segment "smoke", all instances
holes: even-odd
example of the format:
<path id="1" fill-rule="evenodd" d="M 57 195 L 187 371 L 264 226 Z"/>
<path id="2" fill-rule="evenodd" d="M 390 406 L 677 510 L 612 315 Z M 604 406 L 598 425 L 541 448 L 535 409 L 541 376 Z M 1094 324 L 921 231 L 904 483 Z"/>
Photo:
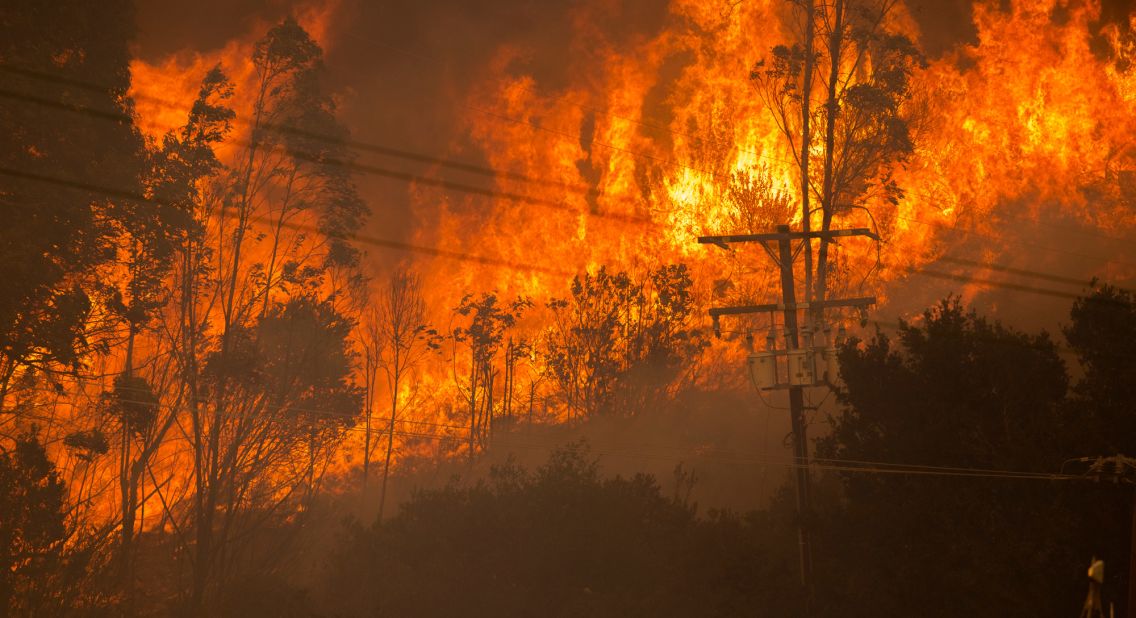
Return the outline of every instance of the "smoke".
<path id="1" fill-rule="evenodd" d="M 921 46 L 925 54 L 930 58 L 937 58 L 956 49 L 959 45 L 973 45 L 978 43 L 977 30 L 972 19 L 972 8 L 973 0 L 908 0 L 907 5 L 909 13 L 918 25 L 921 33 Z"/>
<path id="2" fill-rule="evenodd" d="M 188 50 L 199 53 L 207 53 L 223 49 L 231 40 L 245 38 L 256 20 L 264 19 L 276 21 L 288 14 L 289 8 L 284 2 L 267 3 L 257 0 L 203 0 L 199 1 L 151 2 L 139 2 L 137 11 L 138 35 L 135 44 L 135 57 L 150 63 L 160 62 L 168 56 Z"/>
<path id="3" fill-rule="evenodd" d="M 647 0 L 587 3 L 566 0 L 467 2 L 457 0 L 370 2 L 349 0 L 333 6 L 323 39 L 333 86 L 341 95 L 341 112 L 355 139 L 429 155 L 450 157 L 488 168 L 491 161 L 482 144 L 471 138 L 468 104 L 497 109 L 501 101 L 469 97 L 486 82 L 506 76 L 532 76 L 536 93 L 558 93 L 599 78 L 588 72 L 612 54 L 633 53 L 641 42 L 659 36 L 688 18 L 665 3 Z M 254 40 L 262 29 L 287 14 L 311 9 L 312 2 L 242 0 L 235 2 L 177 0 L 172 2 L 140 1 L 137 57 L 144 62 L 157 65 L 187 50 L 204 55 L 225 49 L 234 40 Z M 974 13 L 977 4 L 1009 12 L 1016 3 L 1004 0 L 906 0 L 907 12 L 917 26 L 920 45 L 930 60 L 951 55 L 979 43 Z M 358 180 L 375 213 L 367 233 L 402 241 L 414 237 L 416 230 L 434 228 L 433 213 L 415 210 L 415 189 L 402 181 L 363 175 Z M 661 127 L 672 126 L 674 81 L 696 58 L 688 50 L 660 60 L 657 79 L 641 102 L 641 118 Z M 1127 32 L 1132 0 L 1100 0 L 1099 16 L 1086 31 L 1098 53 L 1111 54 L 1101 33 L 1112 26 Z M 431 166 L 375 155 L 365 161 L 411 173 L 433 173 Z M 595 112 L 580 127 L 580 143 L 590 154 L 596 123 Z M 376 248 L 370 260 L 387 265 L 410 256 Z M 600 174 L 594 162 L 584 159 L 575 163 L 585 181 Z M 1052 19 L 1083 0 L 1061 0 L 1052 4 Z M 651 130 L 651 138 L 665 146 L 672 133 Z M 728 16 L 730 3 L 706 8 Z M 446 170 L 455 180 L 485 180 Z M 960 63 L 969 62 L 966 53 L 956 54 Z"/>
<path id="4" fill-rule="evenodd" d="M 613 111 L 584 96 L 618 81 L 602 71 L 609 58 L 640 60 L 654 81 L 640 95 L 597 101 L 623 103 L 641 123 L 628 129 L 632 150 L 651 143 L 664 153 L 674 150 L 676 106 L 695 95 L 695 88 L 674 92 L 687 70 L 713 55 L 696 45 L 658 45 L 671 52 L 659 58 L 635 58 L 644 42 L 673 36 L 712 37 L 719 33 L 698 31 L 691 16 L 657 1 L 605 2 L 493 0 L 489 2 L 395 0 L 381 3 L 347 0 L 331 9 L 322 39 L 333 88 L 340 93 L 341 116 L 356 140 L 495 169 L 508 168 L 513 152 L 547 150 L 546 142 L 560 141 L 571 147 L 565 168 L 594 187 L 603 173 L 619 167 L 596 156 L 611 130 Z M 516 439 L 540 445 L 531 462 L 539 463 L 552 445 L 586 437 L 614 472 L 651 469 L 665 484 L 678 461 L 693 467 L 703 480 L 696 488 L 708 505 L 753 506 L 744 496 L 756 496 L 754 469 L 769 478 L 777 473 L 705 453 L 737 452 L 769 440 L 768 456 L 777 456 L 785 421 L 768 408 L 703 394 L 671 414 L 626 420 L 601 420 L 578 427 L 522 431 Z M 999 197 L 991 187 L 998 179 L 983 172 L 947 180 L 984 179 L 978 187 L 1001 199 L 996 215 L 980 222 L 980 230 L 1000 239 L 948 229 L 937 240 L 945 254 L 1087 282 L 1094 275 L 1125 282 L 1133 270 L 1124 266 L 1128 245 L 1095 237 L 1087 220 L 1066 215 L 1049 200 L 1040 208 L 1027 197 Z M 590 238 L 550 256 L 551 238 L 532 239 L 533 230 L 520 225 L 502 232 L 467 226 L 469 219 L 445 221 L 440 213 L 479 214 L 487 221 L 500 203 L 442 197 L 400 181 L 362 174 L 357 180 L 374 211 L 366 233 L 391 240 L 458 238 L 476 254 L 491 241 L 503 246 L 516 237 L 535 249 L 517 260 L 539 257 L 569 269 L 596 265 L 603 255 L 584 253 L 601 244 L 632 246 L 637 230 L 594 240 L 597 224 L 587 229 Z M 254 41 L 267 25 L 312 3 L 181 1 L 140 3 L 137 57 L 156 66 L 187 50 L 205 54 L 226 49 L 234 41 Z M 1072 299 L 985 284 L 913 275 L 879 312 L 884 319 L 913 315 L 949 292 L 961 293 L 981 311 L 1028 328 L 1056 328 Z M 906 7 L 927 58 L 960 68 L 957 83 L 944 83 L 964 91 L 975 68 L 980 32 L 974 17 L 977 9 L 1012 14 L 1019 0 L 907 0 Z M 540 103 L 574 89 L 585 94 L 557 106 L 580 106 L 576 127 L 554 127 L 548 118 L 551 108 L 526 109 L 528 125 L 519 128 L 493 119 L 471 128 L 469 120 L 483 115 L 470 107 L 499 109 L 507 105 L 492 86 L 508 79 L 524 84 Z M 1128 33 L 1131 0 L 1103 0 L 1081 35 L 1101 59 L 1116 56 L 1109 32 Z M 1072 294 L 1081 288 L 1003 271 L 941 263 L 928 265 L 949 274 Z M 765 53 L 762 28 L 773 32 L 782 25 L 762 23 L 744 31 L 754 39 L 749 55 L 736 61 L 736 81 L 743 82 L 751 62 Z M 432 164 L 368 153 L 363 162 L 417 174 L 441 173 Z M 678 447 L 671 456 L 655 459 L 607 446 L 626 442 L 629 435 L 639 443 Z M 1055 29 L 1085 1 L 1059 0 L 1048 4 L 1048 21 Z M 442 289 L 437 298 L 484 290 L 463 288 L 468 280 L 438 277 L 426 285 Z M 368 260 L 378 270 L 415 255 L 373 248 Z M 707 3 L 701 24 L 729 19 L 730 3 Z M 715 445 L 690 435 L 690 426 L 730 437 Z M 484 185 L 485 178 L 447 168 L 445 178 Z M 510 152 L 490 152 L 493 134 L 523 136 L 503 140 Z M 542 142 L 538 127 L 579 133 Z M 968 135 L 955 129 L 971 119 L 958 117 L 950 135 L 972 137 L 990 129 L 980 124 Z M 1038 96 L 1036 115 L 1043 121 L 1054 101 Z M 963 171 L 977 156 L 965 150 L 954 156 Z M 1016 165 L 1002 180 L 1025 184 Z M 445 225 L 459 225 L 457 236 L 435 233 Z M 580 229 L 557 229 L 557 233 L 576 241 Z M 534 210 L 525 220 L 537 222 L 551 217 Z M 773 419 L 771 428 L 757 430 L 763 414 Z M 998 76 L 974 83 L 1000 85 Z M 721 84 L 696 84 L 705 93 Z M 437 272 L 459 269 L 450 261 Z M 961 148 L 945 140 L 941 150 Z M 986 120 L 995 131 L 1000 118 Z M 527 446 L 501 452 L 525 453 Z M 1046 134 L 1045 143 L 1063 138 Z"/>
<path id="5" fill-rule="evenodd" d="M 522 417 L 495 433 L 491 447 L 471 465 L 463 456 L 447 461 L 405 459 L 390 479 L 386 517 L 397 513 L 397 505 L 422 490 L 436 489 L 451 483 L 470 485 L 486 480 L 493 468 L 511 461 L 531 471 L 541 467 L 556 450 L 579 445 L 598 463 L 605 475 L 629 477 L 638 474 L 651 474 L 666 494 L 697 504 L 702 514 L 711 509 L 725 509 L 742 512 L 763 507 L 785 481 L 790 473 L 789 424 L 783 393 L 768 393 L 764 402 L 747 389 L 743 391 L 694 391 L 683 394 L 671 405 L 634 416 L 598 416 L 569 424 L 527 423 Z M 376 517 L 379 491 L 374 487 L 352 502 L 354 514 L 366 522 Z"/>

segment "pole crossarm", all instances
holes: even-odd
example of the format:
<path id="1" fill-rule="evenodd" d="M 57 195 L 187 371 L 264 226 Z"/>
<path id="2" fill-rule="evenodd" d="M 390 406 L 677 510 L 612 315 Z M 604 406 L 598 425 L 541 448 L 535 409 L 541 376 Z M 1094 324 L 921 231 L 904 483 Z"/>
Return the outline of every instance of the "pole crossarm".
<path id="1" fill-rule="evenodd" d="M 794 260 L 801 250 L 810 246 L 816 238 L 828 243 L 842 237 L 864 236 L 879 242 L 881 238 L 868 228 L 816 231 L 792 231 L 788 225 L 779 225 L 775 233 L 709 236 L 698 236 L 698 243 L 715 245 L 730 252 L 730 243 L 758 243 L 777 265 L 780 272 L 781 303 L 709 308 L 715 334 L 721 336 L 720 317 L 760 313 L 782 312 L 786 347 L 779 351 L 772 342 L 769 349 L 761 354 L 750 357 L 749 369 L 751 378 L 759 388 L 754 372 L 772 373 L 773 388 L 787 388 L 788 394 L 794 458 L 799 462 L 809 462 L 807 431 L 805 414 L 804 387 L 817 385 L 816 376 L 815 348 L 811 328 L 798 329 L 800 309 L 812 309 L 816 314 L 805 319 L 824 319 L 824 310 L 829 308 L 852 307 L 860 309 L 863 321 L 868 306 L 876 303 L 876 297 L 865 297 L 808 301 L 813 290 L 806 290 L 804 302 L 797 302 L 794 280 Z M 795 479 L 798 522 L 798 540 L 801 583 L 808 599 L 812 586 L 812 571 L 811 529 L 807 523 L 812 512 L 809 468 L 803 464 L 795 472 Z M 788 382 L 782 383 L 777 380 L 777 357 L 784 357 L 788 372 Z M 810 613 L 806 602 L 806 617 Z"/>
<path id="2" fill-rule="evenodd" d="M 746 305 L 726 307 L 718 307 L 709 309 L 709 315 L 713 317 L 762 313 L 777 311 L 789 311 L 807 309 L 818 309 L 842 307 L 863 307 L 874 305 L 877 301 L 874 296 L 843 299 L 837 299 L 789 304 L 781 303 L 754 305 Z"/>
<path id="3" fill-rule="evenodd" d="M 830 240 L 841 237 L 864 236 L 879 242 L 880 237 L 868 228 L 853 228 L 848 229 L 821 231 L 794 231 L 771 233 L 731 235 L 701 236 L 697 238 L 699 244 L 711 244 L 725 248 L 731 243 L 774 242 L 786 239 L 793 240 L 816 239 L 823 239 Z"/>

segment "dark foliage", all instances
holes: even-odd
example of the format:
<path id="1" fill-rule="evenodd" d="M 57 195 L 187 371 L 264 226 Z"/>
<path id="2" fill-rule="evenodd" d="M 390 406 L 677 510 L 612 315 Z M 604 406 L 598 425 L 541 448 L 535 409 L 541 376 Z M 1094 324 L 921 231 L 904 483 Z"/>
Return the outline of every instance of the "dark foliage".
<path id="1" fill-rule="evenodd" d="M 585 417 L 601 413 L 633 414 L 651 409 L 702 343 L 691 319 L 694 309 L 693 282 L 685 264 L 672 264 L 659 267 L 640 278 L 623 271 L 611 273 L 604 268 L 573 278 L 570 297 L 548 301 L 555 321 L 544 340 L 542 351 L 549 371 L 565 402 L 575 413 Z"/>
<path id="2" fill-rule="evenodd" d="M 15 94 L 0 102 L 0 133 L 6 136 L 0 149 L 0 166 L 4 171 L 0 200 L 5 216 L 0 236 L 0 281 L 5 281 L 5 293 L 0 300 L 0 383 L 2 387 L 18 368 L 74 369 L 90 341 L 84 330 L 94 286 L 82 279 L 94 268 L 113 257 L 111 238 L 116 222 L 131 228 L 125 203 L 109 205 L 106 193 L 84 187 L 108 186 L 132 193 L 139 190 L 144 166 L 143 142 L 133 124 L 125 94 L 129 85 L 129 45 L 134 24 L 131 3 L 117 0 L 104 3 L 72 2 L 45 3 L 21 0 L 0 6 L 0 51 L 4 89 Z"/>
<path id="3" fill-rule="evenodd" d="M 1081 430 L 1079 436 L 1088 448 L 1104 449 L 1104 454 L 1121 453 L 1136 457 L 1136 351 L 1132 345 L 1136 340 L 1136 300 L 1131 292 L 1105 285 L 1089 296 L 1075 302 L 1071 311 L 1071 322 L 1064 330 L 1065 338 L 1077 353 L 1086 374 L 1074 387 L 1074 408 L 1081 410 Z"/>
<path id="4" fill-rule="evenodd" d="M 925 616 L 1067 616 L 1077 611 L 1085 591 L 1084 569 L 1093 555 L 1109 559 L 1114 573 L 1125 571 L 1126 519 L 1129 492 L 1080 482 L 993 478 L 849 473 L 841 477 L 843 500 L 821 516 L 822 600 L 828 616 L 920 615 Z M 902 324 L 896 344 L 882 333 L 862 345 L 852 341 L 841 353 L 843 388 L 839 396 L 846 409 L 820 447 L 821 456 L 850 460 L 1057 473 L 1068 459 L 1098 452 L 1114 439 L 1099 417 L 1109 409 L 1087 395 L 1097 382 L 1092 372 L 1076 389 L 1087 397 L 1077 406 L 1067 405 L 1068 376 L 1055 344 L 1046 334 L 1027 335 L 981 318 L 952 298 L 925 312 L 919 325 Z M 1070 334 L 1085 333 L 1078 351 L 1092 359 L 1132 326 L 1121 319 L 1121 304 L 1082 301 L 1075 306 Z M 1123 589 L 1115 575 L 1109 581 L 1111 598 L 1121 598 Z M 1115 320 L 1103 323 L 1093 311 L 1107 311 Z"/>
<path id="5" fill-rule="evenodd" d="M 326 594 L 330 608 L 348 615 L 451 616 L 686 616 L 784 615 L 793 604 L 792 570 L 765 545 L 772 529 L 755 519 L 742 519 L 722 514 L 699 520 L 687 505 L 663 496 L 651 476 L 605 479 L 579 449 L 560 451 L 533 474 L 510 464 L 495 470 L 490 481 L 466 488 L 454 485 L 442 490 L 420 493 L 392 520 L 368 528 L 352 523 L 330 567 Z"/>
<path id="6" fill-rule="evenodd" d="M 64 486 L 43 447 L 31 435 L 18 439 L 11 451 L 0 454 L 0 615 L 35 615 L 59 611 L 58 597 L 61 593 L 59 578 L 63 571 L 63 545 L 67 531 L 65 525 Z"/>

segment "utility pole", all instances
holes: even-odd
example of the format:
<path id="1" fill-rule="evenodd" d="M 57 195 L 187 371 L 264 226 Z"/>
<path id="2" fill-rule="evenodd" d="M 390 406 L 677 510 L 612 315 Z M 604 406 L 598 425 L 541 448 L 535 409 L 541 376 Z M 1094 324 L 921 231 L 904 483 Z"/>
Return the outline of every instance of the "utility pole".
<path id="1" fill-rule="evenodd" d="M 813 240 L 820 239 L 829 242 L 838 237 L 865 236 L 878 241 L 879 237 L 867 229 L 815 231 L 805 230 L 794 232 L 786 225 L 781 225 L 775 233 L 698 237 L 699 244 L 712 244 L 728 250 L 731 243 L 759 243 L 780 269 L 781 303 L 775 304 L 711 308 L 710 313 L 717 333 L 721 316 L 781 312 L 785 330 L 785 352 L 769 349 L 762 355 L 750 356 L 751 377 L 760 372 L 761 378 L 753 380 L 759 389 L 788 388 L 793 441 L 798 528 L 800 579 L 805 599 L 805 617 L 811 615 L 813 587 L 813 570 L 810 537 L 811 512 L 809 459 L 804 410 L 804 387 L 820 385 L 816 379 L 816 355 L 810 340 L 802 342 L 797 311 L 806 310 L 819 319 L 827 308 L 854 307 L 862 311 L 876 302 L 874 297 L 835 299 L 816 302 L 797 303 L 794 276 L 794 241 L 801 241 L 807 254 Z M 779 355 L 787 358 L 787 383 L 777 381 L 776 359 Z M 830 368 L 835 367 L 835 349 L 830 339 L 826 354 Z M 831 369 L 826 377 L 829 383 L 835 381 L 836 376 Z M 771 334 L 769 341 L 774 346 L 775 339 Z M 759 361 L 763 369 L 757 369 Z"/>
<path id="2" fill-rule="evenodd" d="M 789 397 L 795 466 L 795 481 L 797 503 L 799 558 L 801 582 L 803 587 L 806 606 L 805 613 L 806 618 L 811 615 L 812 583 L 812 562 L 810 538 L 811 517 L 810 478 L 808 467 L 808 449 L 804 411 L 803 386 L 791 385 L 789 391 Z M 787 337 L 787 348 L 790 353 L 800 348 L 797 318 L 792 249 L 788 226 L 779 226 L 778 251 L 781 275 L 782 301 L 784 305 L 783 316 Z"/>

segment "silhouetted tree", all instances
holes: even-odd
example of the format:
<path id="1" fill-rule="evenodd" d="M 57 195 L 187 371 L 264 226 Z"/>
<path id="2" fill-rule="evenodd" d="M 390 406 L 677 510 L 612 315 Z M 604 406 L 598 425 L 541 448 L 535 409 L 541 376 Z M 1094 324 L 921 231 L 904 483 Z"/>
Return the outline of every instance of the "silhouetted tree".
<path id="1" fill-rule="evenodd" d="M 454 328 L 450 336 L 453 346 L 452 360 L 454 380 L 465 405 L 469 420 L 468 455 L 471 461 L 479 448 L 484 448 L 491 435 L 494 418 L 494 387 L 498 372 L 497 357 L 506 332 L 515 325 L 522 313 L 532 305 L 530 300 L 519 297 L 507 305 L 499 304 L 496 294 L 483 294 L 478 298 L 467 294 L 453 311 L 456 315 L 468 319 L 468 324 Z M 464 347 L 469 369 L 464 377 L 458 374 L 459 347 Z"/>
<path id="2" fill-rule="evenodd" d="M 1057 473 L 1071 453 L 1076 420 L 1065 404 L 1068 378 L 1056 344 L 1045 334 L 1028 335 L 987 320 L 950 298 L 924 313 L 917 324 L 901 323 L 896 342 L 880 333 L 864 344 L 852 342 L 840 351 L 842 387 L 837 395 L 845 410 L 834 418 L 832 433 L 819 444 L 821 458 L 942 467 L 940 475 L 888 474 L 876 471 L 840 473 L 843 501 L 822 516 L 817 554 L 822 579 L 816 584 L 828 616 L 920 615 L 925 616 L 1064 616 L 1075 610 L 1083 587 L 1083 564 L 1093 547 L 1079 544 L 1096 504 L 1065 482 L 949 474 L 951 469 L 992 470 Z"/>
<path id="3" fill-rule="evenodd" d="M 88 316 L 102 289 L 93 271 L 115 257 L 112 241 L 119 229 L 137 230 L 130 218 L 139 213 L 130 197 L 110 196 L 98 187 L 112 187 L 127 196 L 140 192 L 145 163 L 143 141 L 133 123 L 129 97 L 129 44 L 134 32 L 132 3 L 120 0 L 97 4 L 68 1 L 48 4 L 19 0 L 0 6 L 5 35 L 0 43 L 4 88 L 13 94 L 0 101 L 0 131 L 6 136 L 0 149 L 0 174 L 4 179 L 0 195 L 5 214 L 0 236 L 0 277 L 6 288 L 0 300 L 0 413 L 15 375 L 22 370 L 77 373 L 84 354 L 103 338 L 89 329 Z"/>
<path id="4" fill-rule="evenodd" d="M 408 380 L 415 380 L 414 372 L 427 353 L 440 349 L 441 339 L 437 332 L 427 324 L 426 307 L 421 294 L 421 284 L 416 276 L 404 270 L 398 270 L 392 274 L 388 283 L 381 291 L 365 333 L 368 349 L 373 350 L 373 363 L 385 376 L 388 395 L 390 399 L 389 417 L 386 423 L 386 443 L 379 503 L 379 519 L 383 516 L 397 421 L 408 405 L 412 405 L 417 393 L 417 383 L 413 381 L 406 401 L 403 397 L 402 391 Z M 365 481 L 371 448 L 370 420 L 368 417 L 364 453 L 364 477 Z"/>
<path id="5" fill-rule="evenodd" d="M 694 309 L 692 282 L 684 265 L 667 265 L 650 272 L 644 280 L 635 280 L 627 272 L 609 273 L 606 268 L 574 278 L 569 298 L 551 300 L 548 304 L 554 318 L 542 350 L 550 371 L 570 410 L 584 418 L 600 412 L 634 413 L 647 409 L 650 400 L 665 390 L 679 368 L 697 350 L 698 344 L 690 319 Z"/>
<path id="6" fill-rule="evenodd" d="M 126 587 L 127 604 L 133 602 L 133 544 L 136 512 L 139 506 L 139 486 L 147 466 L 176 420 L 176 410 L 164 409 L 154 385 L 136 373 L 136 340 L 147 331 L 164 328 L 156 322 L 159 312 L 170 304 L 176 284 L 172 272 L 190 246 L 201 243 L 202 226 L 197 219 L 201 182 L 221 168 L 211 148 L 226 135 L 234 112 L 224 106 L 233 89 L 218 66 L 207 73 L 184 127 L 168 133 L 149 153 L 149 169 L 144 180 L 149 201 L 126 205 L 132 227 L 117 238 L 124 276 L 121 287 L 115 290 L 108 305 L 111 312 L 124 322 L 127 330 L 122 373 L 116 379 L 105 409 L 119 423 L 119 481 L 121 518 L 119 560 Z M 188 343 L 178 337 L 186 332 L 183 323 L 169 346 L 175 349 Z M 172 400 L 179 404 L 183 399 L 175 395 Z"/>
<path id="7" fill-rule="evenodd" d="M 1066 339 L 1077 355 L 1083 374 L 1075 383 L 1068 403 L 1072 426 L 1068 428 L 1068 439 L 1074 446 L 1069 457 L 1093 457 L 1116 454 L 1131 456 L 1136 452 L 1136 386 L 1133 382 L 1136 365 L 1136 298 L 1131 291 L 1108 285 L 1095 285 L 1088 294 L 1074 302 L 1070 312 L 1070 322 L 1062 329 Z M 1076 544 L 1107 562 L 1105 596 L 1117 600 L 1117 615 L 1132 612 L 1127 606 L 1130 564 L 1127 540 L 1131 538 L 1132 498 L 1128 486 L 1103 483 L 1086 489 L 1075 507 L 1076 516 L 1081 523 L 1075 531 Z"/>
<path id="8" fill-rule="evenodd" d="M 605 479 L 580 448 L 568 448 L 555 454 L 533 474 L 512 464 L 495 468 L 489 481 L 469 487 L 454 486 L 418 494 L 391 520 L 368 528 L 352 524 L 330 563 L 324 591 L 324 607 L 343 615 L 466 616 L 536 615 L 549 616 L 738 616 L 756 612 L 791 616 L 792 570 L 770 547 L 769 525 L 759 517 L 744 519 L 719 513 L 701 520 L 683 503 L 663 496 L 655 480 L 648 476 Z"/>
<path id="9" fill-rule="evenodd" d="M 238 552 L 230 543 L 247 535 L 275 514 L 283 518 L 303 508 L 319 484 L 335 445 L 359 410 L 359 393 L 347 381 L 355 362 L 345 343 L 353 322 L 341 300 L 349 294 L 337 272 L 354 268 L 358 257 L 346 242 L 365 210 L 347 172 L 346 131 L 335 121 L 333 101 L 322 88 L 322 50 L 293 18 L 274 26 L 253 48 L 254 82 L 248 141 L 230 170 L 217 170 L 211 183 L 198 183 L 196 216 L 205 240 L 190 246 L 183 261 L 182 351 L 194 475 L 192 521 L 180 529 L 192 531 L 193 572 L 190 602 L 194 611 L 203 611 L 208 587 L 231 572 Z M 215 105 L 211 117 L 227 122 Z M 223 135 L 225 126 L 213 125 Z"/>
<path id="10" fill-rule="evenodd" d="M 1063 329 L 1065 337 L 1076 352 L 1085 373 L 1075 386 L 1074 397 L 1079 419 L 1085 430 L 1085 449 L 1095 449 L 1101 454 L 1136 454 L 1136 369 L 1136 351 L 1132 348 L 1136 339 L 1136 300 L 1130 291 L 1106 285 L 1093 290 L 1091 294 L 1075 302 L 1070 313 L 1071 323 Z"/>
<path id="11" fill-rule="evenodd" d="M 64 485 L 41 444 L 32 435 L 18 438 L 11 450 L 0 451 L 0 532 L 0 611 L 6 615 L 44 615 L 69 609 L 58 604 L 58 599 L 63 596 L 61 576 L 64 548 L 68 533 L 65 523 L 66 506 Z"/>
<path id="12" fill-rule="evenodd" d="M 802 229 L 828 231 L 835 217 L 876 204 L 894 203 L 903 194 L 892 176 L 893 167 L 904 162 L 913 149 L 908 113 L 903 107 L 910 98 L 910 76 L 922 60 L 916 47 L 906 36 L 893 31 L 889 23 L 898 0 L 841 0 L 819 4 L 811 0 L 793 0 L 793 16 L 800 29 L 791 44 L 778 46 L 752 69 L 751 78 L 786 139 L 800 171 Z M 804 245 L 805 293 L 806 299 L 824 300 L 833 266 L 829 254 L 831 239 L 821 239 L 814 266 L 812 244 Z"/>

